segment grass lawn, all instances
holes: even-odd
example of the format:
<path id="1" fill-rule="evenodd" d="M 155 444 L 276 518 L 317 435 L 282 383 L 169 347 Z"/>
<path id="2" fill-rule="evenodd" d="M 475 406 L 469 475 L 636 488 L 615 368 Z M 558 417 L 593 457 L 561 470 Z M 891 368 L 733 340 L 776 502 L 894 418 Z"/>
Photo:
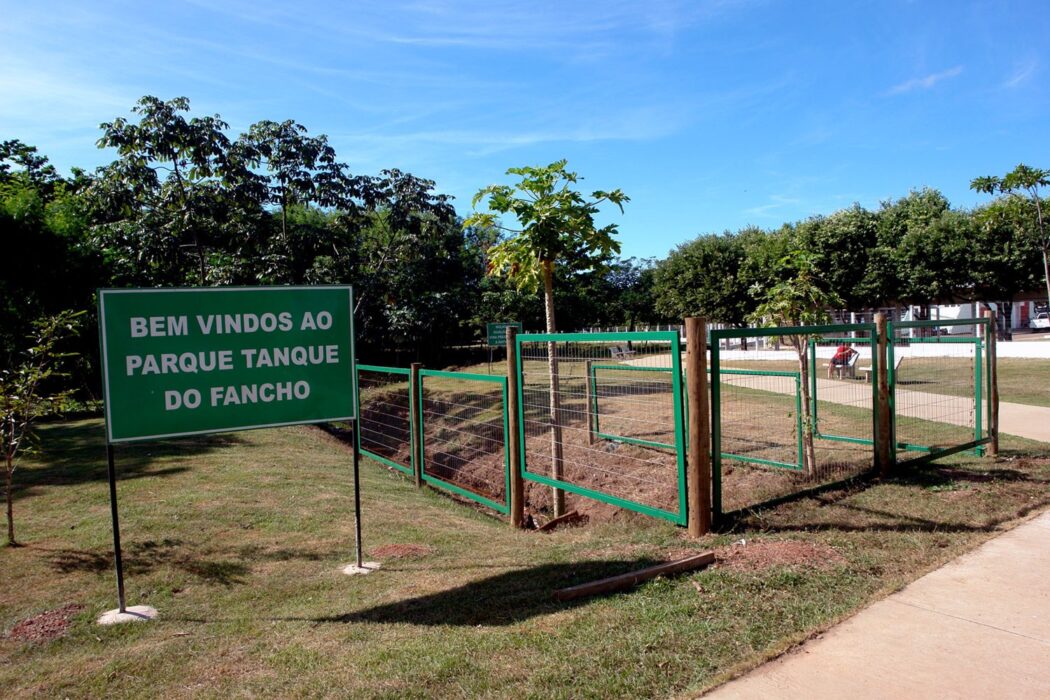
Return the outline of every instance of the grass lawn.
<path id="1" fill-rule="evenodd" d="M 1050 407 L 1050 360 L 1010 358 L 999 358 L 998 363 L 998 380 L 1001 401 Z"/>
<path id="2" fill-rule="evenodd" d="M 345 577 L 338 570 L 352 560 L 353 526 L 349 451 L 321 430 L 303 427 L 197 438 L 117 449 L 129 604 L 153 604 L 162 615 L 153 623 L 100 629 L 93 618 L 115 605 L 102 427 L 98 420 L 43 426 L 44 453 L 17 472 L 16 517 L 24 547 L 0 549 L 0 629 L 6 634 L 22 619 L 72 603 L 82 605 L 66 637 L 30 643 L 0 636 L 0 684 L 7 697 L 237 697 L 251 696 L 428 697 L 657 697 L 699 692 L 762 661 L 985 540 L 1027 514 L 1050 505 L 1050 456 L 1016 452 L 1019 443 L 1004 442 L 1007 456 L 999 462 L 956 456 L 948 466 L 928 466 L 895 480 L 815 496 L 742 516 L 730 530 L 693 544 L 670 524 L 634 515 L 550 534 L 515 532 L 497 519 L 428 490 L 417 492 L 405 478 L 367 460 L 362 465 L 366 552 L 385 545 L 417 545 L 417 556 L 398 559 L 374 554 L 384 568 L 368 577 Z M 632 569 L 693 550 L 720 547 L 722 552 L 797 539 L 837 552 L 821 564 L 784 562 L 748 569 L 722 565 L 678 578 L 651 582 L 630 593 L 560 604 L 551 599 L 552 589 Z"/>

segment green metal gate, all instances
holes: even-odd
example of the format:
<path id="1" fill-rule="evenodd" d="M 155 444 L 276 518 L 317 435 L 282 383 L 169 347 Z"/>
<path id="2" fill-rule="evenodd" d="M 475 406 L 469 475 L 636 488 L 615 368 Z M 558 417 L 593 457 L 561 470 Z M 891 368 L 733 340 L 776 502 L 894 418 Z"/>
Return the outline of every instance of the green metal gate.
<path id="1" fill-rule="evenodd" d="M 878 358 L 869 350 L 877 344 L 874 324 L 842 324 L 804 327 L 717 329 L 709 334 L 712 455 L 712 508 L 716 516 L 731 510 L 739 510 L 796 493 L 802 484 L 809 486 L 843 480 L 868 471 L 874 464 L 874 444 L 877 431 L 877 386 L 874 380 L 867 384 L 861 376 L 837 376 L 830 363 L 831 346 L 837 347 L 842 341 L 869 348 L 866 352 L 870 378 L 877 376 Z M 812 435 L 812 458 L 809 472 L 805 474 L 805 434 Z"/>
<path id="2" fill-rule="evenodd" d="M 519 412 L 522 474 L 525 479 L 679 524 L 686 525 L 685 441 L 680 337 L 676 331 L 656 332 L 539 334 L 518 334 L 515 348 L 519 369 Z"/>
<path id="3" fill-rule="evenodd" d="M 486 506 L 502 514 L 509 513 L 510 470 L 507 437 L 509 433 L 507 402 L 507 377 L 456 372 L 420 369 L 420 387 L 419 416 L 421 441 L 421 477 L 424 482 Z"/>
<path id="4" fill-rule="evenodd" d="M 889 343 L 887 360 L 891 402 L 893 442 L 898 453 L 899 464 L 912 463 L 967 450 L 983 455 L 983 445 L 991 441 L 988 422 L 991 410 L 990 358 L 986 350 L 992 328 L 988 318 L 891 322 L 888 326 Z"/>

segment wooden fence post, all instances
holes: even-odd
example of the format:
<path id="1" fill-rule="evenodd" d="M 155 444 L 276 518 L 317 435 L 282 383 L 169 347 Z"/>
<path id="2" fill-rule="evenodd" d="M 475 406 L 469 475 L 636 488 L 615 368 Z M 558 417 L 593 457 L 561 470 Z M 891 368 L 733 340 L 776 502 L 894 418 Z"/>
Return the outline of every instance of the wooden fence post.
<path id="1" fill-rule="evenodd" d="M 506 330 L 507 395 L 508 425 L 509 432 L 505 447 L 509 452 L 509 465 L 510 473 L 508 501 L 510 525 L 518 530 L 524 526 L 524 485 L 521 470 L 521 424 L 519 420 L 519 411 L 518 390 L 520 379 L 516 351 L 516 341 L 517 329 L 509 326 Z"/>
<path id="2" fill-rule="evenodd" d="M 410 365 L 409 395 L 410 425 L 410 438 L 411 462 L 413 466 L 413 474 L 416 487 L 420 489 L 423 485 L 422 474 L 423 470 L 422 429 L 421 421 L 422 403 L 422 396 L 420 380 L 420 369 L 424 366 L 417 362 Z"/>
<path id="3" fill-rule="evenodd" d="M 874 408 L 877 417 L 878 431 L 876 437 L 876 465 L 881 476 L 888 476 L 895 465 L 896 453 L 892 444 L 893 438 L 892 422 L 893 418 L 890 402 L 888 355 L 887 316 L 879 311 L 874 318 L 877 334 L 877 404 Z"/>
<path id="4" fill-rule="evenodd" d="M 704 319 L 691 317 L 686 319 L 686 343 L 687 347 L 686 368 L 688 413 L 687 488 L 688 536 L 697 538 L 709 532 L 711 527 L 711 484 L 710 425 L 707 372 L 707 340 L 706 323 Z"/>
<path id="5" fill-rule="evenodd" d="M 998 457 L 999 445 L 999 393 L 997 373 L 997 325 L 998 321 L 996 313 L 989 308 L 986 313 L 990 321 L 988 337 L 988 368 L 990 388 L 989 434 L 991 440 L 988 446 L 987 454 L 991 457 Z"/>

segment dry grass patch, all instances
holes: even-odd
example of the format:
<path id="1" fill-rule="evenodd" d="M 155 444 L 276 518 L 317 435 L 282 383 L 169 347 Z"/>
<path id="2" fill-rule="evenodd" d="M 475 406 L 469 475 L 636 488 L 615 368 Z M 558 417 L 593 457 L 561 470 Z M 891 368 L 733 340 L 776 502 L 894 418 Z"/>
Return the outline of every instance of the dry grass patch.
<path id="1" fill-rule="evenodd" d="M 732 571 L 751 572 L 761 571 L 773 567 L 803 567 L 826 569 L 846 564 L 846 559 L 833 548 L 820 543 L 796 540 L 775 540 L 769 541 L 741 540 L 730 545 L 721 547 L 716 550 L 716 561 L 715 566 Z"/>

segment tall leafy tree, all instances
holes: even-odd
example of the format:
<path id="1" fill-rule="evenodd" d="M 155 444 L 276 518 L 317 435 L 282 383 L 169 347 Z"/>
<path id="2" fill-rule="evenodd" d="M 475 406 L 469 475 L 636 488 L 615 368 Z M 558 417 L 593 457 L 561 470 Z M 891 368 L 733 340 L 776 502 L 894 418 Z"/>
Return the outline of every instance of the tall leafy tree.
<path id="1" fill-rule="evenodd" d="M 847 308 L 855 309 L 868 307 L 876 305 L 877 291 L 867 287 L 864 272 L 868 269 L 871 251 L 875 248 L 877 239 L 877 216 L 854 203 L 852 207 L 838 211 L 828 216 L 815 217 L 797 225 L 797 235 L 803 248 L 811 253 L 821 276 L 831 289 L 837 290 Z"/>
<path id="2" fill-rule="evenodd" d="M 253 168 L 263 167 L 270 175 L 263 185 L 264 202 L 277 206 L 280 212 L 282 240 L 287 240 L 288 211 L 291 206 L 316 204 L 322 207 L 346 206 L 350 200 L 347 190 L 351 180 L 345 172 L 346 165 L 338 162 L 335 151 L 329 144 L 326 135 L 309 136 L 307 128 L 291 119 L 279 122 L 264 120 L 254 124 L 234 144 L 234 152 Z"/>
<path id="3" fill-rule="evenodd" d="M 36 149 L 19 141 L 8 141 L 0 145 L 0 237 L 4 242 L 4 263 L 0 281 L 0 366 L 10 366 L 25 336 L 31 331 L 33 320 L 69 308 L 85 308 L 89 304 L 93 290 L 105 280 L 100 279 L 98 260 L 87 239 L 87 211 L 82 199 L 82 190 L 87 180 L 79 170 L 70 181 L 59 177 L 45 156 L 39 155 Z"/>
<path id="4" fill-rule="evenodd" d="M 972 282 L 971 300 L 984 302 L 999 301 L 1003 306 L 997 315 L 998 332 L 1000 339 L 1008 339 L 1012 336 L 1011 323 L 1013 301 L 1017 295 L 1037 288 L 1044 274 L 1039 247 L 1033 243 L 1037 240 L 1033 221 L 1025 216 L 1026 202 L 1013 198 L 1007 198 L 978 209 L 968 215 L 971 220 L 967 233 L 970 253 L 967 269 Z"/>
<path id="5" fill-rule="evenodd" d="M 912 224 L 898 243 L 895 253 L 902 298 L 920 306 L 924 316 L 928 316 L 930 304 L 947 303 L 972 296 L 974 267 L 973 242 L 976 235 L 973 219 L 966 213 L 947 210 L 931 220 Z"/>
<path id="6" fill-rule="evenodd" d="M 742 325 L 753 306 L 748 287 L 741 277 L 741 269 L 747 255 L 740 237 L 727 232 L 721 235 L 704 235 L 681 245 L 656 267 L 654 278 L 654 291 L 656 308 L 660 314 L 678 319 L 694 315 L 702 315 L 714 321 L 737 326 Z"/>
<path id="7" fill-rule="evenodd" d="M 207 284 L 207 249 L 208 240 L 221 237 L 221 225 L 230 210 L 231 185 L 259 186 L 242 161 L 231 157 L 229 138 L 224 134 L 228 126 L 218 115 L 186 118 L 191 103 L 184 96 L 165 101 L 153 96 L 144 96 L 131 111 L 140 118 L 134 123 L 122 117 L 101 125 L 103 134 L 98 141 L 99 148 L 115 148 L 120 158 L 103 171 L 95 192 L 102 201 L 100 210 L 110 213 L 109 229 L 117 246 L 131 249 L 117 255 L 144 255 L 176 278 L 182 275 L 178 267 L 181 246 L 192 247 L 197 259 L 198 284 Z"/>
<path id="8" fill-rule="evenodd" d="M 1050 232 L 1047 225 L 1047 202 L 1042 196 L 1042 188 L 1050 187 L 1050 170 L 1034 168 L 1024 164 L 1020 164 L 1004 176 L 985 176 L 976 178 L 971 181 L 971 189 L 990 194 L 1001 194 L 1013 199 L 1017 199 L 1023 206 L 1014 208 L 1016 222 L 1019 227 L 1026 228 L 1026 224 L 1034 223 L 1034 245 L 1040 250 L 1043 264 L 1043 275 L 1047 293 L 1048 303 L 1050 305 Z"/>
<path id="9" fill-rule="evenodd" d="M 588 198 L 574 188 L 580 177 L 567 169 L 566 159 L 541 167 L 510 168 L 506 173 L 520 178 L 515 185 L 491 185 L 480 190 L 473 198 L 474 209 L 484 200 L 489 211 L 473 213 L 464 223 L 468 226 L 484 226 L 498 228 L 508 235 L 489 251 L 489 273 L 496 275 L 507 275 L 522 289 L 535 290 L 542 285 L 547 333 L 556 332 L 553 283 L 555 263 L 560 260 L 569 263 L 575 269 L 591 269 L 607 257 L 619 252 L 619 243 L 615 240 L 616 224 L 597 227 L 594 220 L 604 203 L 610 203 L 622 210 L 629 198 L 620 190 L 594 190 Z M 551 342 L 548 352 L 550 379 L 550 408 L 552 423 L 552 466 L 554 478 L 561 478 L 562 472 L 558 370 L 555 344 Z M 564 514 L 564 493 L 559 489 L 554 489 L 554 517 Z M 509 214 L 517 219 L 519 227 L 505 226 L 497 215 Z"/>

